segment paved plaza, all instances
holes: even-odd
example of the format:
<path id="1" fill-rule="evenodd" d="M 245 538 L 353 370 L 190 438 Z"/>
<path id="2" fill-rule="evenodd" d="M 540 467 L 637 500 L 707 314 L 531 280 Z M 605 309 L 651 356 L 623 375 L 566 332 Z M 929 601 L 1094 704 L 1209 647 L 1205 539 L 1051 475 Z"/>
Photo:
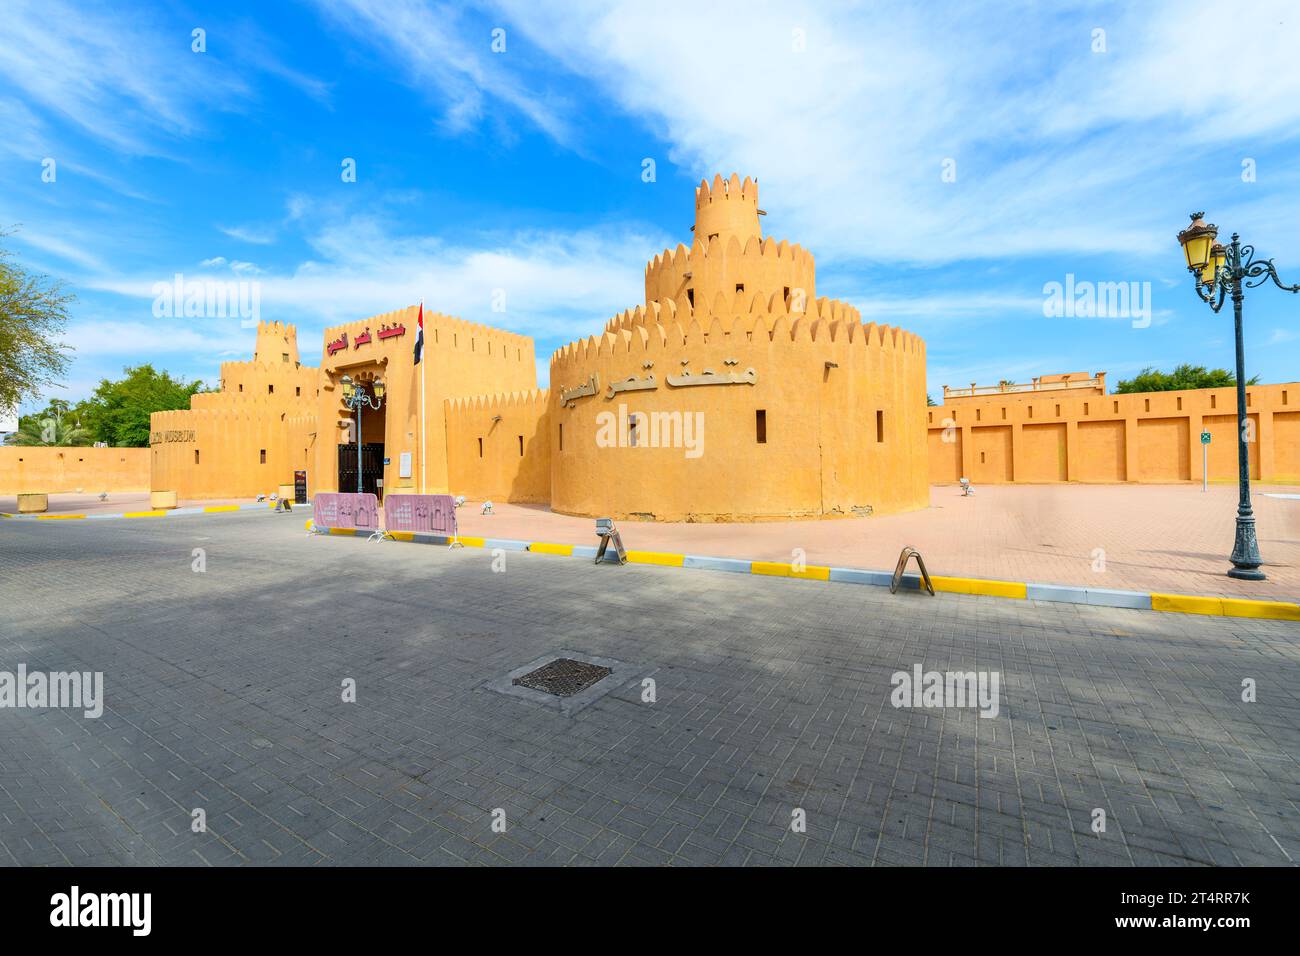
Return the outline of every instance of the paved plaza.
<path id="1" fill-rule="evenodd" d="M 0 861 L 11 864 L 562 864 L 1289 865 L 1300 859 L 1300 624 L 917 592 L 636 565 L 593 567 L 574 559 L 512 553 L 464 549 L 305 535 L 302 516 L 249 512 L 148 521 L 0 521 L 0 671 L 103 671 L 104 714 L 96 720 L 70 709 L 0 709 Z M 618 663 L 613 686 L 570 713 L 498 690 L 507 674 L 561 651 Z M 922 670 L 998 672 L 1002 688 L 996 717 L 966 707 L 893 707 L 891 675 Z M 941 506 L 984 508 L 994 523 L 999 490 L 981 489 L 978 497 Z M 1070 538 L 1028 539 L 1031 550 L 1087 539 L 1088 529 L 1069 527 Z M 1276 542 L 1297 532 L 1265 525 L 1264 554 L 1277 558 Z M 1142 548 L 1169 550 L 1169 538 L 1150 535 Z M 848 523 L 805 524 L 811 537 Z M 1257 700 L 1242 702 L 1242 682 L 1255 681 Z M 1106 810 L 1105 833 L 1092 832 L 1096 809 Z M 355 681 L 355 702 L 344 702 L 344 684 Z M 705 529 L 720 546 L 727 528 Z"/>
<path id="2" fill-rule="evenodd" d="M 1300 486 L 1255 485 L 1253 499 L 1267 582 L 1240 581 L 1226 577 L 1233 540 L 1237 495 L 1236 485 L 1213 485 L 1204 493 L 1195 485 L 985 485 L 966 498 L 956 486 L 932 486 L 929 509 L 897 515 L 835 520 L 722 524 L 619 521 L 628 548 L 779 562 L 791 562 L 794 549 L 803 549 L 808 564 L 891 571 L 903 546 L 919 548 L 932 574 L 1097 588 L 1300 602 Z M 462 534 L 509 539 L 595 545 L 592 520 L 553 513 L 547 507 L 494 503 L 494 515 L 480 515 L 479 502 L 470 502 L 457 513 Z M 109 513 L 148 509 L 148 495 L 118 495 L 103 503 L 87 497 L 50 496 L 51 513 Z M 16 509 L 15 499 L 0 499 L 0 511 Z M 226 504 L 225 500 L 182 504 Z"/>

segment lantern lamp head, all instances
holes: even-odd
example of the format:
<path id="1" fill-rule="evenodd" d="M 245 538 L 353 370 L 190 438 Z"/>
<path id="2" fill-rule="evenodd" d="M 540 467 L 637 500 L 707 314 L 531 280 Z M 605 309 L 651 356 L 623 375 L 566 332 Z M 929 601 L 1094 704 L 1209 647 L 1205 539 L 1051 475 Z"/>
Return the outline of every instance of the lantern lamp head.
<path id="1" fill-rule="evenodd" d="M 1217 234 L 1217 226 L 1205 223 L 1203 218 L 1204 212 L 1191 213 L 1192 224 L 1186 229 L 1178 233 L 1177 237 L 1184 250 L 1188 269 L 1194 273 L 1202 273 L 1211 260 L 1211 249 Z"/>
<path id="2" fill-rule="evenodd" d="M 1202 283 L 1207 286 L 1212 286 L 1226 261 L 1226 249 L 1221 243 L 1215 242 L 1211 248 L 1209 260 L 1200 275 Z"/>

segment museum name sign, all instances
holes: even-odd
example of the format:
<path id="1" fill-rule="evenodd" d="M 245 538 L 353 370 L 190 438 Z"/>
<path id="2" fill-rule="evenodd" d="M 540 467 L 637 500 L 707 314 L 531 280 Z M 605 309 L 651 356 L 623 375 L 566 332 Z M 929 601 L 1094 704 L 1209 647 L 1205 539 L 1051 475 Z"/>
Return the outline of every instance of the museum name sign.
<path id="1" fill-rule="evenodd" d="M 182 443 L 193 442 L 197 439 L 195 430 L 191 429 L 189 430 L 179 430 L 157 431 L 152 433 L 151 438 L 151 444 L 173 443 L 176 442 Z"/>

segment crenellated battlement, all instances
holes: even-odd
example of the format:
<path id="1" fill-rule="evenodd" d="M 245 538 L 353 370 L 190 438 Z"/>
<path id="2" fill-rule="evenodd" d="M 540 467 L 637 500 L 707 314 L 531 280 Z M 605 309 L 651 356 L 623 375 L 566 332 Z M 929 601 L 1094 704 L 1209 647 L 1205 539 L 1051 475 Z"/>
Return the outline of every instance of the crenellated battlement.
<path id="1" fill-rule="evenodd" d="M 919 336 L 898 327 L 866 323 L 846 314 L 831 318 L 820 315 L 767 314 L 705 317 L 707 324 L 693 316 L 680 314 L 666 322 L 632 323 L 572 342 L 553 353 L 550 364 L 552 387 L 561 389 L 580 384 L 591 362 L 603 357 L 633 356 L 635 362 L 658 361 L 666 356 L 683 361 L 682 349 L 722 344 L 739 355 L 750 353 L 770 360 L 777 357 L 774 348 L 791 347 L 790 358 L 794 362 L 799 346 L 815 344 L 842 352 L 875 350 L 925 356 L 925 342 Z M 836 305 L 851 309 L 841 303 L 826 302 L 832 316 Z"/>
<path id="2" fill-rule="evenodd" d="M 152 428 L 156 431 L 165 426 L 173 425 L 177 428 L 193 428 L 200 424 L 216 422 L 245 422 L 269 429 L 277 429 L 288 425 L 314 422 L 317 416 L 311 411 L 296 411 L 286 408 L 284 402 L 277 402 L 268 396 L 253 396 L 236 403 L 202 406 L 197 408 L 168 410 L 151 413 Z"/>
<path id="3" fill-rule="evenodd" d="M 282 323 L 278 321 L 258 320 L 257 334 L 280 338 L 292 336 L 296 341 L 296 325 L 289 323 Z"/>
<path id="4" fill-rule="evenodd" d="M 759 217 L 757 183 L 747 177 L 742 184 L 737 174 L 733 173 L 729 180 L 717 174 L 711 186 L 706 179 L 696 188 L 694 233 L 697 240 L 708 241 L 713 235 L 723 239 L 736 238 L 743 242 L 751 238 L 762 238 Z"/>
<path id="5" fill-rule="evenodd" d="M 549 389 L 533 389 L 455 398 L 448 398 L 444 400 L 448 413 L 476 412 L 515 409 L 533 406 L 544 408 L 549 401 Z"/>
<path id="6" fill-rule="evenodd" d="M 294 363 L 300 362 L 297 340 L 296 326 L 289 323 L 258 321 L 253 362 L 271 362 L 275 356 L 288 356 L 287 361 Z"/>
<path id="7" fill-rule="evenodd" d="M 758 191 L 757 181 L 747 176 L 742 183 L 737 173 L 733 173 L 729 179 L 724 179 L 721 174 L 715 174 L 712 184 L 705 178 L 695 190 L 696 210 L 716 202 L 732 202 L 751 204 L 757 211 Z"/>
<path id="8" fill-rule="evenodd" d="M 802 309 L 797 308 L 798 303 L 785 297 L 783 292 L 766 293 L 759 291 L 751 299 L 747 293 L 735 293 L 730 301 L 720 292 L 709 308 L 695 309 L 686 301 L 667 299 L 626 310 L 609 320 L 603 330 L 608 332 L 628 328 L 673 322 L 686 324 L 693 320 L 705 321 L 712 316 L 804 315 L 829 321 L 861 322 L 860 312 L 849 303 L 824 297 L 809 303 L 805 302 Z"/>
<path id="9" fill-rule="evenodd" d="M 765 239 L 760 228 L 756 181 L 733 174 L 728 180 L 716 175 L 711 185 L 704 180 L 696 190 L 696 218 L 690 247 L 679 243 L 676 248 L 664 250 L 648 262 L 645 271 L 645 302 L 653 302 L 668 298 L 684 302 L 699 310 L 712 304 L 721 292 L 727 304 L 740 292 L 752 299 L 757 291 L 769 293 L 780 290 L 782 298 L 791 296 L 803 302 L 816 297 L 814 256 L 806 249 L 786 240 Z"/>
<path id="10" fill-rule="evenodd" d="M 431 312 L 425 307 L 424 314 L 424 341 L 426 349 L 433 343 L 433 329 L 446 329 L 448 333 L 460 333 L 485 341 L 497 342 L 515 347 L 533 347 L 533 338 L 519 334 L 441 312 Z M 376 330 L 382 325 L 405 324 L 408 338 L 416 333 L 415 322 L 420 310 L 419 306 L 408 306 L 339 325 L 332 325 L 325 329 L 325 340 L 326 344 L 346 331 L 351 339 L 368 328 Z"/>

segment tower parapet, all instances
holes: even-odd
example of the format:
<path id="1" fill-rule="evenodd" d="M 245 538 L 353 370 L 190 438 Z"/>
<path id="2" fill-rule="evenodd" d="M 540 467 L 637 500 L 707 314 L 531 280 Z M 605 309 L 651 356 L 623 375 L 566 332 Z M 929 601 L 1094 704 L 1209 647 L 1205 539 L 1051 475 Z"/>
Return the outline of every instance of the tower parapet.
<path id="1" fill-rule="evenodd" d="M 286 362 L 296 364 L 300 362 L 296 333 L 296 327 L 292 324 L 258 321 L 253 362 L 257 363 Z"/>
<path id="2" fill-rule="evenodd" d="M 757 183 L 748 177 L 742 183 L 734 172 L 729 179 L 724 180 L 720 174 L 715 175 L 712 186 L 704 179 L 696 189 L 696 208 L 694 234 L 698 241 L 707 242 L 714 237 L 725 240 L 734 236 L 742 245 L 752 238 L 761 240 L 762 236 L 759 218 Z"/>
<path id="3" fill-rule="evenodd" d="M 730 311 L 748 311 L 757 300 L 765 306 L 775 298 L 787 303 L 787 310 L 800 314 L 816 296 L 814 262 L 811 253 L 796 244 L 763 237 L 758 222 L 757 183 L 747 177 L 742 184 L 736 173 L 726 180 L 717 174 L 711 186 L 706 180 L 696 189 L 696 223 L 690 249 L 681 244 L 656 256 L 646 265 L 645 303 L 674 299 L 680 308 L 706 314 L 718 308 Z"/>

